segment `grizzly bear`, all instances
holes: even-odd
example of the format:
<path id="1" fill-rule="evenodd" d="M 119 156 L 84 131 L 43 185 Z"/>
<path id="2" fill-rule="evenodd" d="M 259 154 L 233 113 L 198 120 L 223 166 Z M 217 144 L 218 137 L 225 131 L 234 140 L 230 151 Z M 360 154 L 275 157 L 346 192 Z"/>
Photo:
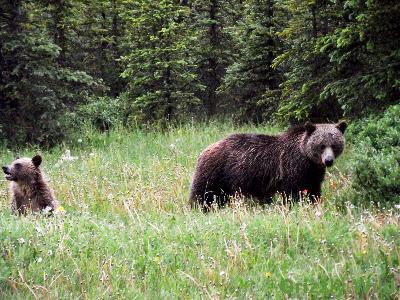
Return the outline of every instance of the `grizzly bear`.
<path id="1" fill-rule="evenodd" d="M 261 204 L 271 203 L 274 193 L 280 193 L 286 199 L 298 200 L 302 192 L 307 193 L 313 202 L 321 196 L 321 186 L 324 178 L 326 167 L 332 166 L 333 162 L 342 152 L 344 148 L 344 133 L 347 125 L 344 121 L 337 124 L 314 124 L 306 121 L 306 124 L 291 128 L 279 135 L 275 136 L 260 134 L 233 134 L 207 147 L 199 156 L 190 190 L 190 202 L 192 206 L 199 206 L 206 212 L 214 202 L 218 206 L 225 205 L 229 197 L 238 194 L 248 197 L 253 197 L 259 200 Z"/>
<path id="2" fill-rule="evenodd" d="M 5 174 L 5 178 L 11 182 L 10 187 L 11 187 L 12 197 L 11 207 L 14 212 L 24 216 L 28 211 L 37 212 L 43 211 L 50 212 L 55 212 L 58 207 L 58 203 L 55 199 L 51 189 L 45 180 L 39 167 L 42 161 L 42 157 L 39 155 L 35 155 L 32 159 L 28 158 L 18 158 L 8 166 L 3 166 L 3 170 Z"/>

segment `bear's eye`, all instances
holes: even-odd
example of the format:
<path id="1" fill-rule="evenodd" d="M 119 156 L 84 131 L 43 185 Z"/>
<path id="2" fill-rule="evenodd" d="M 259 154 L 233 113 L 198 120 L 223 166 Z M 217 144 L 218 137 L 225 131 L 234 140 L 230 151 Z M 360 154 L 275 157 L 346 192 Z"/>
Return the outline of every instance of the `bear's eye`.
<path id="1" fill-rule="evenodd" d="M 16 163 L 15 166 L 15 168 L 19 169 L 20 167 L 21 169 L 21 164 L 20 163 Z"/>
<path id="2" fill-rule="evenodd" d="M 326 147 L 323 143 L 320 147 L 321 150 L 324 150 Z"/>

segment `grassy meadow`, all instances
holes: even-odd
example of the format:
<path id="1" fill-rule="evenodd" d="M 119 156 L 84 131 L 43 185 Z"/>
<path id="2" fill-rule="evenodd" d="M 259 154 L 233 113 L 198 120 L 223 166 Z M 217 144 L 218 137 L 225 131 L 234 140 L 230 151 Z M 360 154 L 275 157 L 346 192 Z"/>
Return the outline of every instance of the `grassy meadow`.
<path id="1" fill-rule="evenodd" d="M 5 179 L 0 179 L 0 299 L 7 299 L 195 299 L 204 298 L 267 299 L 328 299 L 399 299 L 400 271 L 400 216 L 399 211 L 356 208 L 347 202 L 345 197 L 351 178 L 344 171 L 347 162 L 352 159 L 349 149 L 328 173 L 324 185 L 324 202 L 317 205 L 297 204 L 291 210 L 279 204 L 264 207 L 244 205 L 239 199 L 231 207 L 205 215 L 188 207 L 188 191 L 197 156 L 204 147 L 234 131 L 277 133 L 279 128 L 224 125 L 219 124 L 187 125 L 163 132 L 147 132 L 140 130 L 115 130 L 103 135 L 87 129 L 73 140 L 48 152 L 37 149 L 21 149 L 18 153 L 2 149 L 0 153 L 2 164 L 10 163 L 15 155 L 30 156 L 39 152 L 44 158 L 42 167 L 65 211 L 52 218 L 39 215 L 21 217 L 10 215 L 8 184 Z M 68 148 L 75 159 L 62 159 Z"/>

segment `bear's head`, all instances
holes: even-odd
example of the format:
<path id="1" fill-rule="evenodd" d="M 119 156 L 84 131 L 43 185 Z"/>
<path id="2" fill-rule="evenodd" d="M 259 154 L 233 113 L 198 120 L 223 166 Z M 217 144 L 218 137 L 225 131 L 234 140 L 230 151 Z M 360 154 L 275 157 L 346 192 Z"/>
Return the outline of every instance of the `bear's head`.
<path id="1" fill-rule="evenodd" d="M 28 158 L 21 158 L 17 157 L 10 165 L 2 167 L 5 174 L 5 178 L 10 181 L 21 182 L 30 182 L 36 178 L 40 172 L 39 167 L 42 161 L 42 157 L 39 155 L 35 155 L 32 159 Z"/>
<path id="2" fill-rule="evenodd" d="M 341 122 L 337 124 L 314 124 L 310 122 L 306 122 L 304 126 L 305 128 L 305 137 L 303 147 L 303 151 L 307 157 L 317 164 L 329 167 L 333 165 L 334 160 L 343 152 L 345 140 L 344 135 L 347 126 L 347 122 Z"/>

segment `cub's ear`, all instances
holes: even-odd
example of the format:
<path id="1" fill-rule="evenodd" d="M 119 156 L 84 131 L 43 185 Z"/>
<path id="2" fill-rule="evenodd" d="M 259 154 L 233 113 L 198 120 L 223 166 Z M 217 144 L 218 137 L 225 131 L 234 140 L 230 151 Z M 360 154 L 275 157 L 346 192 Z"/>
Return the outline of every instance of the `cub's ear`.
<path id="1" fill-rule="evenodd" d="M 343 133 L 344 133 L 347 127 L 347 123 L 344 121 L 340 121 L 342 122 L 339 122 L 336 126 L 337 129 Z"/>
<path id="2" fill-rule="evenodd" d="M 42 157 L 39 155 L 37 155 L 33 157 L 32 160 L 33 164 L 37 167 L 39 167 L 42 161 Z"/>
<path id="3" fill-rule="evenodd" d="M 315 124 L 311 123 L 313 122 L 307 121 L 304 126 L 309 136 L 310 135 L 316 130 L 316 128 Z"/>
<path id="4" fill-rule="evenodd" d="M 16 160 L 20 159 L 20 156 L 16 156 L 15 159 Z"/>

